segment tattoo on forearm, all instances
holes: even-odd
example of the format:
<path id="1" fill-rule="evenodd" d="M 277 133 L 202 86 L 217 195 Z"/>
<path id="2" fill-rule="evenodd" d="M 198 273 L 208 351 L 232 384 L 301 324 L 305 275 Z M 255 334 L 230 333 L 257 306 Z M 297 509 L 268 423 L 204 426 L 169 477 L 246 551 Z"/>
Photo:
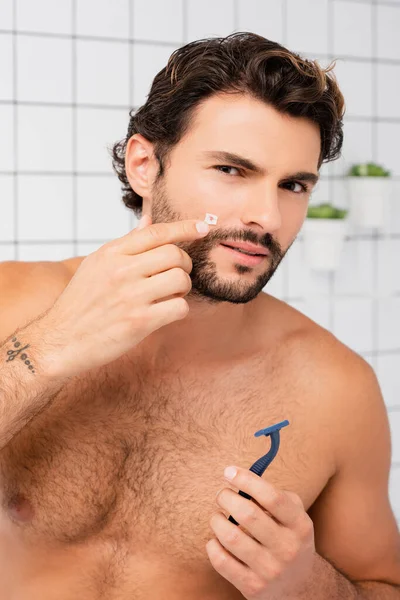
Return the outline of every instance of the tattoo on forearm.
<path id="1" fill-rule="evenodd" d="M 8 350 L 7 353 L 8 357 L 6 362 L 12 362 L 15 358 L 19 357 L 28 367 L 31 373 L 35 373 L 34 367 L 28 358 L 28 355 L 23 351 L 29 348 L 29 344 L 26 345 L 20 348 L 21 344 L 14 336 L 11 341 L 14 343 L 14 347 L 17 350 Z"/>

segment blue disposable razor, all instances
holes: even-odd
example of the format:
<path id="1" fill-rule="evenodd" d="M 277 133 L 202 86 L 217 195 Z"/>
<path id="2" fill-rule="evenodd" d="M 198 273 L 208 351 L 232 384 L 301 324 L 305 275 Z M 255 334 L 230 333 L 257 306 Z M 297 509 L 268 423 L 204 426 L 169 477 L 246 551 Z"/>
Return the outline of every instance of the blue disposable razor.
<path id="1" fill-rule="evenodd" d="M 280 444 L 280 429 L 290 424 L 288 420 L 285 420 L 281 422 L 256 432 L 253 436 L 258 437 L 263 435 L 271 437 L 271 447 L 269 452 L 256 461 L 249 469 L 252 472 L 261 477 L 267 468 L 271 463 L 277 454 Z M 247 499 L 252 500 L 252 497 L 239 489 L 239 494 Z M 236 525 L 239 525 L 232 516 L 229 516 L 229 520 Z"/>

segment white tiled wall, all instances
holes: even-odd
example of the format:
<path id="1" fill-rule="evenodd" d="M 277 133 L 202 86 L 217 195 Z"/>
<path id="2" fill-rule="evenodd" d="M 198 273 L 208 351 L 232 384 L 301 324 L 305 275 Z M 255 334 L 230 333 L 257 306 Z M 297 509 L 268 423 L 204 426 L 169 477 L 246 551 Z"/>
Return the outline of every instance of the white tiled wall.
<path id="1" fill-rule="evenodd" d="M 400 265 L 400 151 L 400 0 L 206 0 L 18 0 L 0 0 L 0 260 L 55 260 L 90 253 L 108 240 L 121 236 L 134 227 L 135 217 L 121 202 L 119 183 L 112 170 L 107 147 L 126 135 L 129 108 L 143 104 L 153 76 L 163 67 L 174 49 L 190 40 L 248 29 L 277 41 L 325 65 L 337 58 L 336 73 L 346 98 L 345 139 L 342 158 L 321 170 L 322 177 L 311 202 L 330 201 L 339 206 L 347 207 L 346 185 L 343 176 L 352 162 L 372 160 L 383 163 L 393 172 L 392 217 L 383 233 L 352 232 L 346 241 L 340 270 L 335 275 L 314 273 L 306 265 L 301 234 L 267 289 L 315 319 L 366 358 L 377 372 L 388 409 L 393 435 L 393 466 L 391 474 L 391 499 L 400 522 Z"/>

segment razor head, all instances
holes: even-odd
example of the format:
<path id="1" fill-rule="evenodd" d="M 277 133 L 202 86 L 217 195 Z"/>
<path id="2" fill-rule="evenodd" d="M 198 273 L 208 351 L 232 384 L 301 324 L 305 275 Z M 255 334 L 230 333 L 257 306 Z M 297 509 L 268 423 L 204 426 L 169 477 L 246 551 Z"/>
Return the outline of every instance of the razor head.
<path id="1" fill-rule="evenodd" d="M 255 438 L 263 435 L 267 436 L 272 434 L 273 432 L 278 431 L 282 428 L 290 424 L 288 420 L 283 421 L 269 427 L 259 430 L 254 434 Z"/>

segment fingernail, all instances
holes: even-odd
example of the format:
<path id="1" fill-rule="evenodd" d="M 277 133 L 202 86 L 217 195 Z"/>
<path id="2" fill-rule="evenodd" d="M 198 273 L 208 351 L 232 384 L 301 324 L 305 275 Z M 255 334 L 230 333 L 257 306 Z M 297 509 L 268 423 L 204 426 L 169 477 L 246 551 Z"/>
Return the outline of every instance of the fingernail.
<path id="1" fill-rule="evenodd" d="M 199 233 L 208 233 L 209 231 L 209 225 L 202 221 L 196 223 L 196 229 L 197 229 Z"/>
<path id="2" fill-rule="evenodd" d="M 237 473 L 237 469 L 233 466 L 228 466 L 230 467 L 226 467 L 224 471 L 224 477 L 229 480 L 233 479 L 236 475 Z"/>

